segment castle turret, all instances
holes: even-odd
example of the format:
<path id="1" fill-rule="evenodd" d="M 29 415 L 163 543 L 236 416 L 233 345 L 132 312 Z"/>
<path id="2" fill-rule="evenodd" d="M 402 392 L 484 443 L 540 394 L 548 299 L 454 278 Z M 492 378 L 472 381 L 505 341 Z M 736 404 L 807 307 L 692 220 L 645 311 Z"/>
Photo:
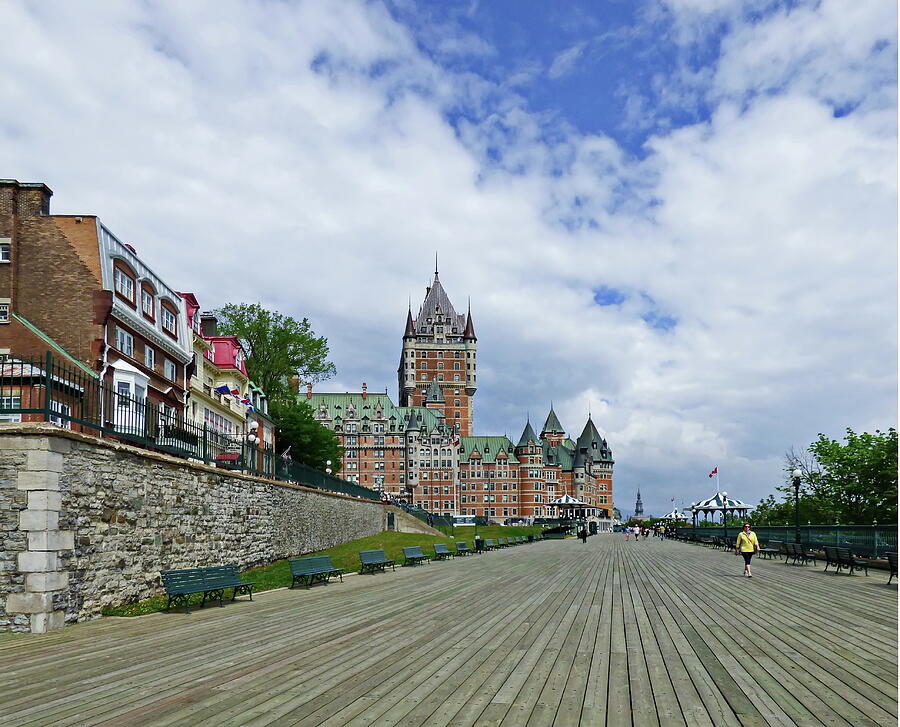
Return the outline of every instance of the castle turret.
<path id="1" fill-rule="evenodd" d="M 458 425 L 461 436 L 471 436 L 473 415 L 472 399 L 476 390 L 476 339 L 471 314 L 463 315 L 456 312 L 443 286 L 436 268 L 433 280 L 427 288 L 423 302 L 415 318 L 409 308 L 404 334 L 401 358 L 398 370 L 399 398 L 401 406 L 424 406 L 442 414 L 448 426 Z M 432 384 L 440 390 L 440 401 L 429 394 Z"/>

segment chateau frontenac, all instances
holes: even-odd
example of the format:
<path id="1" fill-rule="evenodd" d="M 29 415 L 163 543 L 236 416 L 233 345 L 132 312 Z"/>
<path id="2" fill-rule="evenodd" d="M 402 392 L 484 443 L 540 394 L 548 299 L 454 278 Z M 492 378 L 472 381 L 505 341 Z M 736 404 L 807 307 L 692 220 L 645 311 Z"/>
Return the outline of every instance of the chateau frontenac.
<path id="1" fill-rule="evenodd" d="M 360 392 L 334 393 L 313 392 L 312 386 L 298 396 L 313 408 L 315 419 L 335 432 L 344 448 L 341 475 L 346 479 L 441 514 L 485 516 L 495 521 L 554 516 L 557 510 L 547 504 L 567 494 L 586 503 L 589 519 L 603 520 L 611 518 L 613 506 L 612 481 L 614 463 L 611 450 L 589 416 L 576 441 L 567 436 L 552 406 L 538 435 L 529 420 L 516 443 L 505 436 L 482 436 L 473 434 L 473 403 L 477 388 L 477 339 L 470 307 L 464 315 L 455 310 L 436 272 L 416 317 L 408 310 L 398 371 L 398 405 L 385 393 L 369 393 L 364 383 Z"/>

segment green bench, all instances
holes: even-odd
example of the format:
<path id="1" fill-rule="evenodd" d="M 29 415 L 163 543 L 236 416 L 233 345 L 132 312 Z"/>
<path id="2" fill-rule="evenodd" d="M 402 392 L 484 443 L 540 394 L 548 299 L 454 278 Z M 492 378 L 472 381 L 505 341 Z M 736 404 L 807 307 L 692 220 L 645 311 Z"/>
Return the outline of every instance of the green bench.
<path id="1" fill-rule="evenodd" d="M 807 551 L 800 543 L 783 543 L 787 551 L 786 564 L 788 559 L 793 559 L 794 564 L 801 563 L 805 565 L 807 562 L 812 561 L 814 565 L 816 561 L 816 555 Z"/>
<path id="2" fill-rule="evenodd" d="M 395 561 L 386 558 L 385 553 L 383 549 L 359 551 L 359 556 L 361 565 L 359 573 L 362 574 L 369 571 L 374 573 L 377 570 L 385 571 L 387 565 L 390 565 L 394 571 Z"/>
<path id="3" fill-rule="evenodd" d="M 838 565 L 838 572 L 845 567 L 848 571 L 848 575 L 852 575 L 854 570 L 864 570 L 866 577 L 868 574 L 867 569 L 868 561 L 857 560 L 849 548 L 838 547 L 835 548 Z"/>
<path id="4" fill-rule="evenodd" d="M 332 576 L 338 576 L 342 582 L 343 569 L 334 568 L 329 555 L 288 559 L 292 577 L 291 589 L 299 582 L 305 583 L 307 590 L 315 581 L 321 581 L 327 584 Z"/>
<path id="5" fill-rule="evenodd" d="M 202 594 L 201 608 L 205 606 L 206 600 L 218 599 L 220 607 L 224 605 L 225 590 L 233 588 L 232 601 L 240 594 L 248 594 L 252 601 L 252 588 L 256 582 L 245 582 L 241 580 L 237 566 L 232 565 L 160 571 L 167 598 L 166 611 L 172 606 L 184 605 L 185 613 L 189 613 L 189 595 Z"/>
<path id="6" fill-rule="evenodd" d="M 465 556 L 471 554 L 473 551 L 470 549 L 465 541 L 459 541 L 455 543 L 456 547 L 456 551 L 455 555 L 460 556 Z"/>
<path id="7" fill-rule="evenodd" d="M 498 547 L 493 539 L 484 539 L 484 550 L 492 550 Z"/>
<path id="8" fill-rule="evenodd" d="M 453 556 L 453 553 L 448 549 L 446 544 L 440 543 L 434 544 L 434 558 L 437 560 L 443 560 Z"/>
<path id="9" fill-rule="evenodd" d="M 422 562 L 429 562 L 429 557 L 422 551 L 420 546 L 403 546 L 404 561 L 403 565 L 416 565 Z"/>

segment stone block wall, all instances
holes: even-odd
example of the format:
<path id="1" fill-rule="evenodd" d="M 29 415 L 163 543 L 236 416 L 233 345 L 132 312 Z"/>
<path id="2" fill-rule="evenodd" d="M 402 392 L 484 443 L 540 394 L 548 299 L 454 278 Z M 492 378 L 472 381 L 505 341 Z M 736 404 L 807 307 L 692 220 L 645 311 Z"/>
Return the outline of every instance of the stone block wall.
<path id="1" fill-rule="evenodd" d="M 380 532 L 384 527 L 383 506 L 379 503 L 233 473 L 39 424 L 0 425 L 0 622 L 0 630 L 40 632 L 100 616 L 103 607 L 140 600 L 161 592 L 159 570 L 234 563 L 242 569 L 317 550 Z"/>

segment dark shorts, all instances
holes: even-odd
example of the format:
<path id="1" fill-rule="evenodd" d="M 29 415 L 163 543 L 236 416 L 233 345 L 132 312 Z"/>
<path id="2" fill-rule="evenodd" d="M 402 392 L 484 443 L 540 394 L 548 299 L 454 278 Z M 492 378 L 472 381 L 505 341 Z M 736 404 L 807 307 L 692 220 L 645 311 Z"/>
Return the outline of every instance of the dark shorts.
<path id="1" fill-rule="evenodd" d="M 752 558 L 754 554 L 753 550 L 749 552 L 740 552 L 743 557 L 746 565 L 750 565 Z"/>

